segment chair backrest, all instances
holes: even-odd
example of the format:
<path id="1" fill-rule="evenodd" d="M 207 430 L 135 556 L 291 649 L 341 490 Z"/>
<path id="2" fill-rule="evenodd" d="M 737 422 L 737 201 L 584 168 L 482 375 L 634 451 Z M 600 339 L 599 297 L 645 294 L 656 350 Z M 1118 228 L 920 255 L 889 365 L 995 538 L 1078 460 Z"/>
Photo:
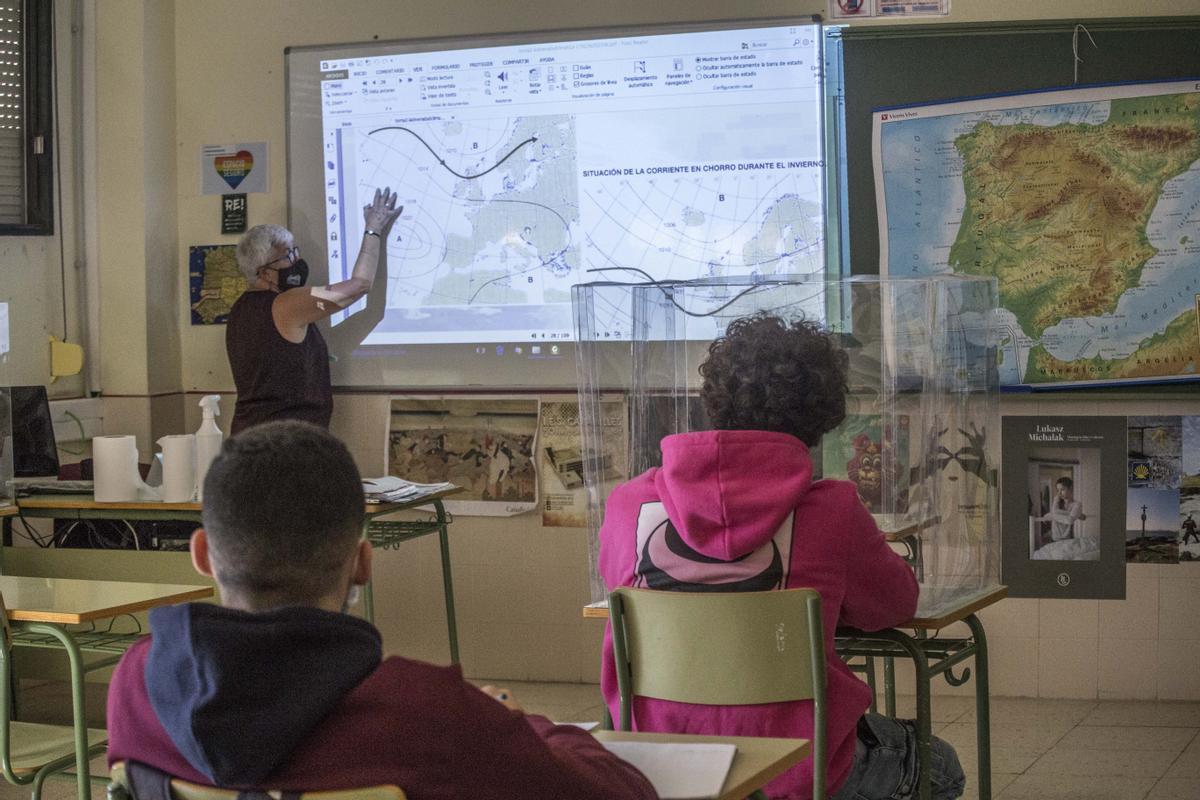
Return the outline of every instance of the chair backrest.
<path id="1" fill-rule="evenodd" d="M 811 589 L 733 593 L 702 593 L 646 590 L 624 587 L 610 593 L 609 606 L 620 701 L 620 730 L 631 730 L 632 698 L 638 696 L 705 705 L 744 705 L 812 699 L 814 715 L 814 798 L 824 798 L 825 749 L 825 657 L 820 595 Z"/>
<path id="2" fill-rule="evenodd" d="M 197 784 L 171 777 L 169 781 L 169 800 L 237 800 L 248 797 L 287 798 L 298 798 L 302 800 L 406 800 L 406 794 L 396 786 L 387 785 L 331 791 L 295 793 L 286 793 L 267 791 L 248 793 Z M 116 762 L 111 769 L 108 790 L 108 800 L 148 800 L 134 794 L 129 781 L 128 771 L 124 762 Z"/>

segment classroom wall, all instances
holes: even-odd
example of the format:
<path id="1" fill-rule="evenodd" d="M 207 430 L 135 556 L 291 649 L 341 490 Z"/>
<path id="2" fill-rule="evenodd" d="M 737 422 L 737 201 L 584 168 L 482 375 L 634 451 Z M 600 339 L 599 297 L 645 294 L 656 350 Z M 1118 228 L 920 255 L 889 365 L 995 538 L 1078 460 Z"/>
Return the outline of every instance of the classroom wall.
<path id="1" fill-rule="evenodd" d="M 57 130 L 58 153 L 62 169 L 62 198 L 56 198 L 54 213 L 54 234 L 47 236 L 0 236 L 0 303 L 8 303 L 10 319 L 10 352 L 0 360 L 0 385 L 46 384 L 50 378 L 49 335 L 78 342 L 81 338 L 82 307 L 76 266 L 79 253 L 75 246 L 74 229 L 76 218 L 70 175 L 76 170 L 71 138 L 75 132 L 72 110 L 73 77 L 68 66 L 58 77 Z M 56 0 L 56 35 L 60 62 L 69 65 L 75 49 L 70 27 L 69 4 L 63 0 Z M 49 389 L 55 396 L 77 396 L 83 392 L 82 378 L 61 378 Z"/>
<path id="2" fill-rule="evenodd" d="M 1089 699 L 1200 700 L 1196 666 L 1200 661 L 1200 561 L 1175 564 L 1127 564 L 1126 569 L 1126 597 L 1122 600 L 1062 600 L 1011 598 L 980 612 L 989 641 L 992 695 Z M 1122 396 L 1099 399 L 1066 394 L 1002 397 L 1002 414 L 1040 416 L 1200 415 L 1200 402 L 1193 396 L 1142 398 L 1131 392 Z M 933 691 L 944 694 L 970 694 L 973 683 L 957 689 L 939 681 Z M 911 670 L 898 669 L 899 686 L 911 686 Z"/>
<path id="3" fill-rule="evenodd" d="M 199 147 L 204 144 L 266 140 L 270 148 L 270 192 L 249 195 L 249 224 L 286 220 L 283 47 L 323 43 L 536 29 L 823 13 L 824 2 L 768 0 L 733 5 L 715 0 L 587 3 L 446 0 L 440 3 L 334 0 L 107 0 L 95 9 L 95 49 L 97 226 L 101 303 L 100 363 L 105 433 L 137 433 L 144 458 L 157 435 L 194 429 L 200 420 L 194 404 L 205 391 L 224 392 L 225 424 L 233 406 L 221 326 L 190 326 L 185 275 L 188 246 L 236 241 L 219 234 L 219 197 L 199 195 Z M 1129 601 L 1007 601 L 984 615 L 993 637 L 993 688 L 997 694 L 1177 698 L 1200 699 L 1200 686 L 1180 679 L 1200 655 L 1200 571 L 1185 567 L 1131 566 Z M 504 519 L 459 518 L 451 528 L 463 663 L 471 677 L 596 681 L 602 624 L 580 619 L 580 608 L 588 599 L 585 536 L 580 529 L 543 529 L 536 514 Z M 447 659 L 437 540 L 426 538 L 377 555 L 376 614 L 389 651 L 439 661 Z M 31 325 L 49 327 L 61 316 L 55 239 L 0 240 L 0 264 L 8 265 L 0 289 L 32 308 Z M 383 471 L 386 397 L 338 394 L 333 429 L 349 443 L 364 474 Z M 1127 15 L 1131 9 L 1125 2 L 954 0 L 950 22 Z M 1060 399 L 1006 401 L 1006 413 L 1200 413 L 1162 398 L 1146 401 Z M 21 348 L 12 361 L 25 381 L 43 381 L 35 334 L 22 332 Z M 1196 13 L 1195 3 L 1149 0 L 1134 9 L 1140 16 Z"/>
<path id="4" fill-rule="evenodd" d="M 217 199 L 199 197 L 196 146 L 241 137 L 269 142 L 280 165 L 284 143 L 282 47 L 291 45 L 548 28 L 818 14 L 826 13 L 826 2 L 770 0 L 732 4 L 706 0 L 699 2 L 522 3 L 511 0 L 427 3 L 356 0 L 343 3 L 330 0 L 207 0 L 203 3 L 177 3 L 172 0 L 109 0 L 87 10 L 96 55 L 87 68 L 96 75 L 97 129 L 88 133 L 101 158 L 83 167 L 102 184 L 86 222 L 103 240 L 101 308 L 103 343 L 85 358 L 102 362 L 100 387 L 109 396 L 229 387 L 229 374 L 220 351 L 220 329 L 194 329 L 172 313 L 187 306 L 182 277 L 187 244 L 222 241 L 216 234 Z M 66 330 L 70 341 L 82 341 L 87 312 L 82 306 L 82 254 L 73 246 L 75 157 L 70 146 L 73 40 L 70 29 L 73 0 L 54 0 L 57 29 L 61 183 L 64 228 L 51 237 L 0 237 L 0 301 L 11 304 L 13 351 L 0 366 L 0 382 L 45 382 L 50 376 L 46 334 L 62 336 L 64 295 L 67 307 Z M 1148 0 L 1134 8 L 1119 0 L 1063 0 L 1053 5 L 1033 0 L 953 0 L 949 17 L 916 19 L 912 22 L 959 22 L 1195 14 L 1196 2 Z M 278 167 L 272 177 L 270 194 L 251 196 L 251 224 L 285 217 L 285 177 Z M 80 396 L 87 390 L 82 378 L 60 379 L 51 389 L 56 396 Z M 150 255 L 155 280 L 147 282 L 146 255 Z"/>

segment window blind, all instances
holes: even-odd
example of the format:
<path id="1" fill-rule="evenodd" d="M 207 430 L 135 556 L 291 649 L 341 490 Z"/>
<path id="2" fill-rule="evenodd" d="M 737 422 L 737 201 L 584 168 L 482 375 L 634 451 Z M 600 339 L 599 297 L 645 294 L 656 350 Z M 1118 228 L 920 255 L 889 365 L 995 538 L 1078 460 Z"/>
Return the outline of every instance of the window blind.
<path id="1" fill-rule="evenodd" d="M 0 224 L 22 224 L 26 222 L 26 206 L 24 84 L 24 45 L 22 0 L 0 0 Z"/>

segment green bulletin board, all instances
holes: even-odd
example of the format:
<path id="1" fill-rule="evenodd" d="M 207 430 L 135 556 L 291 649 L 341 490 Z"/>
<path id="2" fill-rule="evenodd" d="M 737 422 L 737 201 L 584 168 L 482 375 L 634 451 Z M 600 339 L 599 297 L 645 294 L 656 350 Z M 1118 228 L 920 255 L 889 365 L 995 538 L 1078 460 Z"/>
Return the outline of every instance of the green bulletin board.
<path id="1" fill-rule="evenodd" d="M 1200 16 L 1151 19 L 1086 20 L 964 25 L 863 26 L 827 29 L 827 58 L 830 93 L 830 160 L 838 168 L 828 205 L 840 229 L 829 238 L 852 274 L 876 274 L 879 270 L 879 240 L 871 149 L 872 111 L 877 108 L 1053 88 L 1068 88 L 1076 83 L 1072 46 L 1077 23 L 1088 29 L 1078 33 L 1078 85 L 1200 77 Z"/>

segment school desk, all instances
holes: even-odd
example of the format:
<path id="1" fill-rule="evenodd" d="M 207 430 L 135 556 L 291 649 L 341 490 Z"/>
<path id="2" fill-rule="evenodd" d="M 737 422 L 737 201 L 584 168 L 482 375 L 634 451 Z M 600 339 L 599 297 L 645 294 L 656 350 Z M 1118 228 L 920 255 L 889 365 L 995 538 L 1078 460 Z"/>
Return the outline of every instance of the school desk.
<path id="1" fill-rule="evenodd" d="M 75 761 L 79 799 L 90 799 L 89 749 L 99 742 L 89 741 L 84 702 L 84 673 L 116 662 L 120 655 L 84 665 L 83 650 L 90 650 L 90 637 L 104 633 L 74 630 L 66 626 L 91 623 L 162 606 L 212 597 L 215 591 L 209 586 L 202 586 L 11 576 L 0 576 L 0 592 L 13 645 L 64 649 L 70 665 Z M 0 682 L 0 713 L 8 714 L 11 707 L 9 648 L 0 648 L 4 677 Z"/>
<path id="2" fill-rule="evenodd" d="M 809 741 L 804 739 L 691 735 L 595 730 L 592 735 L 601 742 L 637 742 L 683 744 L 733 744 L 738 749 L 717 800 L 741 800 L 764 786 L 776 777 L 808 757 L 811 746 Z"/>
<path id="3" fill-rule="evenodd" d="M 448 636 L 451 662 L 458 663 L 459 657 L 448 534 L 450 519 L 441 500 L 462 491 L 458 486 L 401 503 L 366 503 L 365 534 L 375 547 L 392 549 L 407 541 L 436 533 L 439 539 Z M 19 498 L 17 504 L 21 516 L 60 519 L 178 520 L 200 523 L 201 507 L 199 503 L 127 502 L 123 503 L 99 503 L 90 495 L 59 495 L 45 494 Z M 399 512 L 428 506 L 433 506 L 434 516 L 430 519 L 392 521 L 379 518 Z M 374 622 L 373 584 L 369 583 L 363 589 L 364 617 L 369 621 Z M 9 540 L 10 519 L 5 519 L 5 541 Z"/>

